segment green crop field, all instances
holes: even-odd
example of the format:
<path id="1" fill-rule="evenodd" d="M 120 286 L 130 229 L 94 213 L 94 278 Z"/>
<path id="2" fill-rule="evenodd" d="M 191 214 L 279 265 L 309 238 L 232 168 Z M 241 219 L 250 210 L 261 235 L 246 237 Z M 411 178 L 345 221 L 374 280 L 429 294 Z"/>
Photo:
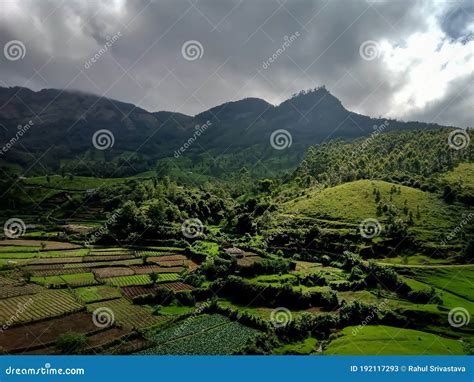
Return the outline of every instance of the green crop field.
<path id="1" fill-rule="evenodd" d="M 232 354 L 239 351 L 245 344 L 259 333 L 257 330 L 246 327 L 236 322 L 233 322 L 223 316 L 215 315 L 208 316 L 207 315 L 197 317 L 192 320 L 183 322 L 170 327 L 154 336 L 149 338 L 158 343 L 158 345 L 139 354 L 184 354 L 189 355 L 206 354 L 211 355 L 228 354 Z"/>
<path id="2" fill-rule="evenodd" d="M 121 297 L 120 291 L 116 288 L 103 285 L 104 286 L 92 286 L 82 287 L 74 289 L 74 293 L 78 299 L 85 303 L 90 303 L 105 300 L 117 298 Z"/>
<path id="3" fill-rule="evenodd" d="M 142 285 L 146 285 L 151 283 L 151 281 L 148 275 L 134 275 L 130 276 L 125 276 L 113 277 L 104 279 L 104 282 L 109 285 L 118 286 Z"/>
<path id="4" fill-rule="evenodd" d="M 462 343 L 458 341 L 441 337 L 436 335 L 415 330 L 391 327 L 387 326 L 365 326 L 353 336 L 353 330 L 357 327 L 348 327 L 342 330 L 338 337 L 330 342 L 329 346 L 324 350 L 324 354 L 329 355 L 426 355 L 432 354 L 447 355 L 456 355 L 465 354 Z"/>
<path id="5" fill-rule="evenodd" d="M 114 319 L 118 324 L 128 328 L 145 328 L 164 323 L 169 319 L 163 316 L 154 316 L 144 307 L 133 305 L 125 299 L 121 298 L 88 304 L 87 308 L 90 312 L 94 312 L 96 309 L 103 308 L 108 308 L 113 313 Z"/>
<path id="6" fill-rule="evenodd" d="M 68 291 L 62 290 L 47 290 L 36 294 L 0 299 L 0 322 L 4 323 L 8 326 L 20 323 L 25 323 L 58 316 L 83 309 L 83 308 Z"/>
<path id="7" fill-rule="evenodd" d="M 46 285 L 63 285 L 74 286 L 91 285 L 99 283 L 95 279 L 94 274 L 89 272 L 82 273 L 67 274 L 55 276 L 35 277 L 31 277 L 31 281 L 39 284 Z"/>

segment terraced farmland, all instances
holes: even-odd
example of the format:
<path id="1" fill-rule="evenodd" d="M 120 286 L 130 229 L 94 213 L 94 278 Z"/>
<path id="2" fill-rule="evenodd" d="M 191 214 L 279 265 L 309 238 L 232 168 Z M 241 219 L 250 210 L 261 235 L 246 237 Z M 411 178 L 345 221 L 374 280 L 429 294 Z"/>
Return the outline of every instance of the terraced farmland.
<path id="1" fill-rule="evenodd" d="M 97 280 L 95 279 L 94 274 L 90 272 L 82 273 L 63 274 L 55 276 L 36 277 L 32 277 L 30 281 L 37 283 L 47 286 L 54 285 L 67 285 L 73 287 L 81 286 L 98 284 Z"/>
<path id="2" fill-rule="evenodd" d="M 82 287 L 74 289 L 74 293 L 79 300 L 85 303 L 90 303 L 105 300 L 117 298 L 121 297 L 120 291 L 116 288 L 109 286 L 102 285 L 98 286 L 92 286 Z"/>
<path id="3" fill-rule="evenodd" d="M 103 279 L 104 282 L 108 285 L 117 286 L 119 287 L 133 285 L 146 285 L 151 283 L 151 280 L 148 275 L 132 275 L 130 276 L 126 276 L 107 278 Z"/>
<path id="4" fill-rule="evenodd" d="M 158 354 L 181 355 L 179 354 L 194 355 L 202 354 L 209 355 L 219 355 L 232 354 L 239 351 L 249 341 L 255 338 L 259 331 L 245 326 L 220 315 L 204 315 L 193 319 L 193 320 L 174 325 L 152 337 L 150 339 L 159 344 L 138 354 Z"/>
<path id="5" fill-rule="evenodd" d="M 87 309 L 92 312 L 96 309 L 104 307 L 110 309 L 113 313 L 115 320 L 118 324 L 130 329 L 133 328 L 144 328 L 166 322 L 168 319 L 161 316 L 153 316 L 146 308 L 132 304 L 124 298 L 117 299 L 88 304 Z"/>
<path id="6" fill-rule="evenodd" d="M 83 309 L 83 306 L 77 302 L 69 292 L 65 290 L 47 290 L 33 295 L 29 295 L 6 298 L 0 300 L 0 323 L 10 326 L 62 315 L 66 313 L 74 312 Z"/>

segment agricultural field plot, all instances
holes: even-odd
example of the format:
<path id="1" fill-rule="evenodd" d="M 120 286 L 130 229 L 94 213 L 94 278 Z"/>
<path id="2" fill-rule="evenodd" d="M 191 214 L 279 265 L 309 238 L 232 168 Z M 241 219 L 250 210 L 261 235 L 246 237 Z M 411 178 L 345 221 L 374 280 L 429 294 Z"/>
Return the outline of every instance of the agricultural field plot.
<path id="1" fill-rule="evenodd" d="M 249 267 L 256 263 L 257 262 L 259 262 L 263 260 L 263 257 L 259 256 L 245 256 L 242 258 L 238 258 L 237 261 L 237 265 L 241 267 Z"/>
<path id="2" fill-rule="evenodd" d="M 106 300 L 118 298 L 122 297 L 120 292 L 117 288 L 105 285 L 98 286 L 91 286 L 76 288 L 73 291 L 76 297 L 81 301 L 85 303 L 91 303 Z"/>
<path id="3" fill-rule="evenodd" d="M 20 353 L 39 348 L 44 350 L 43 354 L 50 354 L 45 347 L 49 346 L 55 343 L 60 336 L 66 333 L 72 333 L 83 334 L 92 333 L 101 330 L 93 323 L 91 314 L 84 312 L 77 312 L 61 317 L 28 324 L 27 326 L 20 325 L 4 331 L 0 337 L 0 352 L 13 353 Z"/>
<path id="4" fill-rule="evenodd" d="M 27 259 L 31 259 L 33 262 L 33 259 L 45 259 L 53 261 L 54 260 L 59 263 L 63 257 L 77 257 L 79 258 L 85 256 L 87 253 L 85 249 L 76 249 L 78 250 L 58 251 L 33 251 L 27 252 L 13 251 L 15 252 L 6 251 L 0 252 L 0 259 L 12 259 L 16 260 Z M 83 261 L 79 259 L 78 261 Z"/>
<path id="5" fill-rule="evenodd" d="M 153 346 L 152 342 L 142 338 L 135 338 L 125 342 L 123 342 L 117 345 L 109 347 L 104 350 L 100 351 L 100 354 L 105 355 L 112 355 L 131 354 L 135 353 L 139 351 Z"/>
<path id="6" fill-rule="evenodd" d="M 122 276 L 129 276 L 134 274 L 135 272 L 130 268 L 126 267 L 108 266 L 110 267 L 96 268 L 93 271 L 96 277 L 101 279 L 106 278 Z"/>
<path id="7" fill-rule="evenodd" d="M 76 257 L 65 257 L 47 258 L 43 258 L 33 259 L 27 263 L 30 265 L 48 265 L 59 264 L 59 265 L 63 264 L 82 263 L 83 261 L 82 257 L 78 256 Z"/>
<path id="8" fill-rule="evenodd" d="M 133 275 L 129 276 L 124 276 L 118 277 L 106 278 L 101 281 L 105 282 L 108 285 L 122 287 L 122 286 L 141 285 L 146 285 L 151 284 L 151 280 L 148 275 Z"/>
<path id="9" fill-rule="evenodd" d="M 130 260 L 126 260 L 104 261 L 89 262 L 77 263 L 65 264 L 64 263 L 63 268 L 72 268 L 79 267 L 96 268 L 114 266 L 123 267 L 131 265 L 135 265 L 142 264 L 142 260 L 140 259 L 128 259 Z"/>
<path id="10" fill-rule="evenodd" d="M 153 272 L 158 273 L 177 273 L 181 272 L 185 268 L 181 267 L 163 267 L 151 265 L 145 265 L 139 266 L 139 265 L 130 266 L 130 268 L 137 274 L 149 274 Z"/>
<path id="11" fill-rule="evenodd" d="M 64 275 L 80 273 L 87 273 L 91 271 L 90 268 L 86 268 L 82 267 L 66 269 L 63 266 L 62 268 L 56 269 L 42 269 L 30 270 L 32 276 L 37 277 L 57 276 Z"/>
<path id="12" fill-rule="evenodd" d="M 187 260 L 178 260 L 174 261 L 157 261 L 158 266 L 165 268 L 174 267 L 184 267 L 186 264 Z"/>
<path id="13" fill-rule="evenodd" d="M 176 255 L 172 255 L 154 256 L 148 257 L 147 260 L 149 262 L 153 262 L 158 263 L 162 262 L 175 261 L 186 261 L 187 259 L 187 257 L 183 255 L 177 254 Z"/>
<path id="14" fill-rule="evenodd" d="M 202 315 L 187 324 L 177 324 L 172 326 L 150 338 L 159 345 L 139 353 L 140 354 L 196 355 L 200 354 L 207 355 L 223 355 L 236 353 L 242 349 L 246 344 L 257 336 L 260 332 L 255 329 L 247 327 L 239 323 L 219 315 Z"/>
<path id="15" fill-rule="evenodd" d="M 84 262 L 96 262 L 113 261 L 128 260 L 132 260 L 136 258 L 132 255 L 124 254 L 122 255 L 96 255 L 92 256 L 88 255 L 84 256 L 83 259 Z"/>
<path id="16" fill-rule="evenodd" d="M 474 265 L 467 265 L 463 266 L 458 266 L 411 268 L 409 272 L 413 278 L 432 286 L 459 296 L 468 300 L 474 301 Z"/>
<path id="17" fill-rule="evenodd" d="M 153 285 L 131 286 L 121 287 L 122 294 L 126 297 L 132 299 L 139 296 L 144 295 L 151 294 L 155 292 L 158 288 L 167 289 L 176 292 L 190 290 L 195 289 L 190 285 L 177 281 L 179 282 L 165 282 L 152 286 Z"/>
<path id="18" fill-rule="evenodd" d="M 10 239 L 5 240 L 0 240 L 0 252 L 9 251 L 16 251 L 21 252 L 36 251 L 43 248 L 45 251 L 56 250 L 65 250 L 78 249 L 82 247 L 71 243 L 46 240 L 32 240 Z M 10 247 L 13 249 L 6 249 Z"/>
<path id="19" fill-rule="evenodd" d="M 151 284 L 151 280 L 148 274 L 138 275 L 115 277 L 103 279 L 104 282 L 109 285 L 121 287 L 125 286 L 140 285 L 146 285 Z M 179 280 L 179 275 L 176 273 L 159 273 L 159 276 L 157 282 L 161 282 L 174 281 Z"/>
<path id="20" fill-rule="evenodd" d="M 0 286 L 15 285 L 21 284 L 21 282 L 17 281 L 19 280 L 11 276 L 5 275 L 7 274 L 4 274 L 0 275 Z"/>
<path id="21" fill-rule="evenodd" d="M 89 272 L 84 273 L 79 273 L 65 274 L 54 276 L 31 277 L 31 282 L 36 283 L 47 286 L 58 285 L 66 285 L 72 287 L 91 285 L 99 284 L 95 278 L 93 273 Z"/>
<path id="22" fill-rule="evenodd" d="M 87 341 L 87 348 L 91 350 L 91 349 L 95 350 L 95 351 L 108 346 L 121 340 L 127 337 L 130 333 L 129 331 L 118 328 L 111 328 L 104 331 L 99 332 L 88 336 Z"/>
<path id="23" fill-rule="evenodd" d="M 444 338 L 437 335 L 416 330 L 399 328 L 387 326 L 369 326 L 360 329 L 354 337 L 351 331 L 357 327 L 346 327 L 338 334 L 339 336 L 331 341 L 325 350 L 323 354 L 330 355 L 429 355 L 435 354 L 438 355 L 461 355 L 465 353 L 462 343 L 456 340 Z"/>
<path id="24" fill-rule="evenodd" d="M 41 286 L 34 284 L 26 284 L 22 285 L 4 285 L 0 286 L 0 299 L 19 296 L 30 295 L 38 293 L 44 290 Z"/>
<path id="25" fill-rule="evenodd" d="M 30 322 L 52 317 L 56 317 L 64 314 L 82 310 L 83 306 L 77 302 L 69 292 L 65 290 L 45 290 L 37 294 L 12 297 L 0 300 L 0 323 L 10 323 L 9 326 Z"/>
<path id="26" fill-rule="evenodd" d="M 146 308 L 132 304 L 124 298 L 120 298 L 118 299 L 110 300 L 93 303 L 87 306 L 88 310 L 92 312 L 96 309 L 104 307 L 110 309 L 113 313 L 115 321 L 117 324 L 129 329 L 138 328 L 147 328 L 158 324 L 165 323 L 168 319 L 164 317 L 152 315 Z"/>

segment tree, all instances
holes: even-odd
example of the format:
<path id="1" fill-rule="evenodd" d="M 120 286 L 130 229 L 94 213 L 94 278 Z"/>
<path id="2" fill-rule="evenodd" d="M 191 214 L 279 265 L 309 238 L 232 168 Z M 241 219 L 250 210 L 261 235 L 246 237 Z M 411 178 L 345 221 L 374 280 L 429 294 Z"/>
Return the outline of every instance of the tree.
<path id="1" fill-rule="evenodd" d="M 155 285 L 157 282 L 159 278 L 159 274 L 155 272 L 153 272 L 149 274 L 149 277 L 151 281 L 152 285 Z"/>

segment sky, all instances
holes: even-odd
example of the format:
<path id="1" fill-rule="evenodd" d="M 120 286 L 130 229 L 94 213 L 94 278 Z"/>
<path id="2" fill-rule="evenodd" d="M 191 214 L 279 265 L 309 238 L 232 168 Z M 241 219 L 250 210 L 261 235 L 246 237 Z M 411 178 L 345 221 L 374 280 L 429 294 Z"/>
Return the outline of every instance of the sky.
<path id="1" fill-rule="evenodd" d="M 149 111 L 169 110 L 193 115 L 225 102 L 256 96 L 276 105 L 298 92 L 323 85 L 350 110 L 370 116 L 423 121 L 462 127 L 474 127 L 474 0 L 428 1 L 398 0 L 325 0 L 317 1 L 295 0 L 159 0 L 80 0 L 0 0 L 0 86 L 23 86 L 36 90 L 51 88 L 84 91 L 135 104 Z"/>

